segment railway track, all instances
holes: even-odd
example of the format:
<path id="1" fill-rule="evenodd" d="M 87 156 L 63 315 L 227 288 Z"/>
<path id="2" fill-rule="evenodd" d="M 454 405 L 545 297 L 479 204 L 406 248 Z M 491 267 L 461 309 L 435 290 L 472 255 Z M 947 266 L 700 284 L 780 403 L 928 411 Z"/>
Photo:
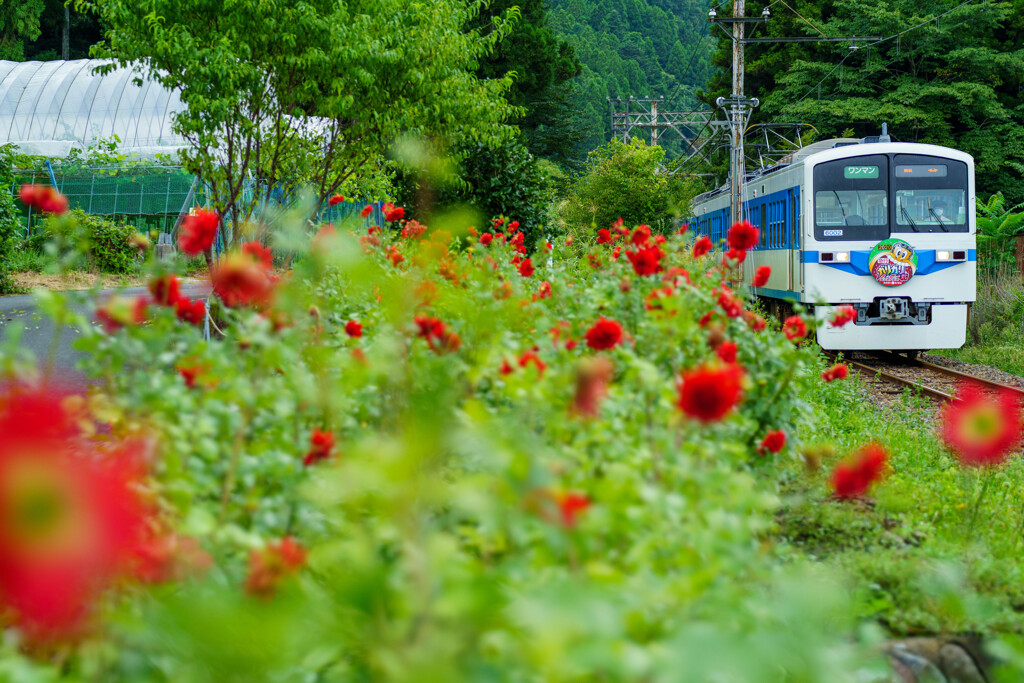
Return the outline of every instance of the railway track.
<path id="1" fill-rule="evenodd" d="M 893 386 L 893 393 L 899 393 L 908 387 L 933 400 L 943 402 L 953 401 L 956 390 L 960 383 L 967 381 L 973 382 L 993 391 L 1007 389 L 1015 393 L 1024 401 L 1024 390 L 1019 388 L 961 372 L 916 359 L 910 359 L 891 352 L 859 352 L 852 354 L 854 358 L 847 358 L 843 360 L 853 370 L 859 372 L 864 380 L 885 383 Z M 834 358 L 836 354 L 828 354 Z"/>

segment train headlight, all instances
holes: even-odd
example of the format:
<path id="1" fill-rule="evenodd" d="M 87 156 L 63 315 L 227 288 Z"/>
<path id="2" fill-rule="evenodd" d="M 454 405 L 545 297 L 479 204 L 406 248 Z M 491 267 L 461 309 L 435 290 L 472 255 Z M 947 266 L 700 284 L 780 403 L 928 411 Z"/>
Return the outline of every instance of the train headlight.
<path id="1" fill-rule="evenodd" d="M 949 251 L 941 250 L 936 252 L 936 261 L 951 261 L 951 255 Z"/>
<path id="2" fill-rule="evenodd" d="M 835 262 L 841 262 L 848 263 L 850 260 L 850 252 L 835 252 Z"/>

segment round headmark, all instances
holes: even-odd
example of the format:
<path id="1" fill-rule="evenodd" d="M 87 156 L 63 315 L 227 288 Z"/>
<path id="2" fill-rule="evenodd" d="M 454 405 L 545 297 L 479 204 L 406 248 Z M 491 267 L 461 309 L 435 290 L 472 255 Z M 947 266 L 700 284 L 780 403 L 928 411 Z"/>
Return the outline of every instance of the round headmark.
<path id="1" fill-rule="evenodd" d="M 893 238 L 877 243 L 870 253 L 868 265 L 871 273 L 875 280 L 884 286 L 897 286 L 908 282 L 916 271 L 918 262 L 917 256 L 912 246 L 903 240 Z"/>

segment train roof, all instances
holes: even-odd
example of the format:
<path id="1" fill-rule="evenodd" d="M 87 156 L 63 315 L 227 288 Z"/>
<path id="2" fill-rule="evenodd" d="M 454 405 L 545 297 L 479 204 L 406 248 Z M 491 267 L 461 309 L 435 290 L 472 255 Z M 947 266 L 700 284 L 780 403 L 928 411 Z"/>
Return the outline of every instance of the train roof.
<path id="1" fill-rule="evenodd" d="M 761 178 L 802 162 L 809 157 L 820 153 L 839 148 L 862 145 L 873 145 L 881 143 L 887 144 L 912 145 L 920 147 L 935 147 L 931 145 L 922 145 L 918 143 L 894 143 L 881 140 L 879 136 L 872 136 L 863 138 L 834 138 L 815 142 L 796 150 L 781 159 L 779 163 L 755 173 L 750 173 L 745 176 L 744 182 L 749 182 L 756 179 Z M 693 199 L 693 204 L 698 204 L 729 191 L 731 183 L 727 183 L 722 186 L 701 194 Z M 961 155 L 968 156 L 961 152 L 957 153 Z M 949 151 L 957 151 L 943 148 Z"/>

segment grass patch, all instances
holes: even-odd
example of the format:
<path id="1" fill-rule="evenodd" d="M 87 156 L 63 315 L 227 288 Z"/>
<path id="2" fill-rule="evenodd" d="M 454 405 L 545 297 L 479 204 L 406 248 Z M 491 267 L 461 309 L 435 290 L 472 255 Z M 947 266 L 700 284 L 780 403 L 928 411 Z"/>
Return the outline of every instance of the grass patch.
<path id="1" fill-rule="evenodd" d="M 820 383 L 806 396 L 815 418 L 798 434 L 803 443 L 783 466 L 781 493 L 783 504 L 776 519 L 777 549 L 783 557 L 809 559 L 845 576 L 859 618 L 876 620 L 897 636 L 944 633 L 1024 634 L 1024 568 L 1022 538 L 1024 531 L 1024 461 L 1018 456 L 994 471 L 964 470 L 936 436 L 930 414 L 919 409 L 919 400 L 909 396 L 891 412 L 883 413 L 866 406 L 860 381 L 852 377 L 848 382 Z M 873 439 L 885 445 L 890 452 L 890 472 L 866 500 L 840 501 L 832 498 L 828 480 L 835 465 L 851 451 Z M 990 477 L 987 494 L 975 516 L 973 509 L 985 477 Z"/>
<path id="2" fill-rule="evenodd" d="M 1017 375 L 1024 376 L 1024 345 L 1020 342 L 1024 335 L 1024 281 L 1021 274 L 1012 269 L 1005 268 L 1000 270 L 980 273 L 978 283 L 977 301 L 972 305 L 968 326 L 968 340 L 963 348 L 934 352 L 960 361 L 993 366 Z"/>

